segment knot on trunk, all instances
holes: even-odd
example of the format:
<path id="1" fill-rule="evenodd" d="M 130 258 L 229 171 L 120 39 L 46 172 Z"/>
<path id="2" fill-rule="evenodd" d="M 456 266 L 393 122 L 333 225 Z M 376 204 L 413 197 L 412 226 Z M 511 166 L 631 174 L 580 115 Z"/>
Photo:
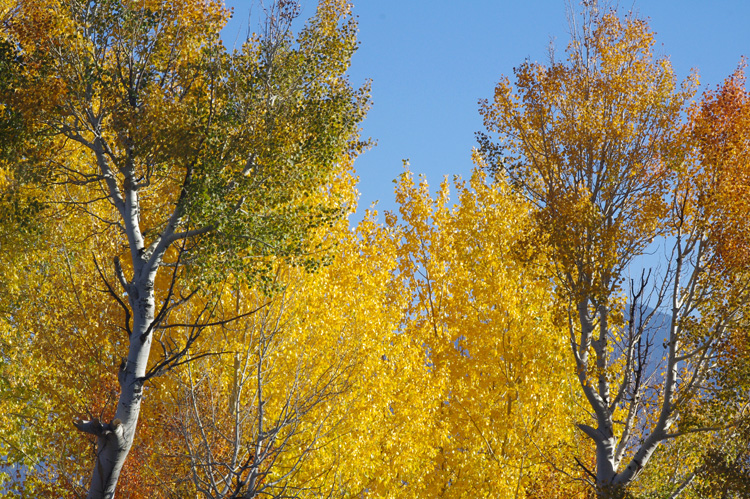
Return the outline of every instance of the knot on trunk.
<path id="1" fill-rule="evenodd" d="M 79 431 L 99 437 L 107 437 L 113 435 L 118 439 L 123 438 L 123 426 L 121 420 L 117 418 L 113 419 L 110 423 L 103 423 L 97 418 L 90 420 L 80 420 L 72 422 Z"/>

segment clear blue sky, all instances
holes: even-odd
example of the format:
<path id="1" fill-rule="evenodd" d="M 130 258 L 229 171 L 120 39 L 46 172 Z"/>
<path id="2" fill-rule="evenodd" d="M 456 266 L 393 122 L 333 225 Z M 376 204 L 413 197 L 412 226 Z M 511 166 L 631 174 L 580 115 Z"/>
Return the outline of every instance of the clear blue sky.
<path id="1" fill-rule="evenodd" d="M 568 38 L 566 0 L 354 0 L 354 13 L 359 17 L 360 49 L 354 57 L 350 75 L 355 86 L 371 78 L 373 107 L 363 125 L 363 136 L 377 140 L 377 146 L 363 154 L 356 163 L 361 195 L 357 219 L 377 199 L 379 210 L 395 208 L 392 180 L 402 172 L 402 159 L 409 159 L 413 172 L 426 174 L 434 191 L 444 175 L 468 175 L 472 167 L 470 152 L 475 143 L 474 133 L 482 128 L 477 102 L 492 95 L 495 84 L 502 75 L 511 75 L 513 67 L 528 59 L 546 63 L 550 40 L 554 43 L 559 57 L 563 54 Z M 679 78 L 683 79 L 693 67 L 697 69 L 703 86 L 713 87 L 733 72 L 743 55 L 750 56 L 750 0 L 641 0 L 632 4 L 631 0 L 619 2 L 626 9 L 633 7 L 641 16 L 650 19 L 650 27 L 656 32 L 657 54 L 669 56 Z M 227 0 L 227 5 L 235 8 L 235 17 L 226 32 L 245 32 L 252 0 Z M 317 3 L 313 0 L 302 0 L 305 16 L 312 14 Z M 224 37 L 231 46 L 231 36 Z"/>

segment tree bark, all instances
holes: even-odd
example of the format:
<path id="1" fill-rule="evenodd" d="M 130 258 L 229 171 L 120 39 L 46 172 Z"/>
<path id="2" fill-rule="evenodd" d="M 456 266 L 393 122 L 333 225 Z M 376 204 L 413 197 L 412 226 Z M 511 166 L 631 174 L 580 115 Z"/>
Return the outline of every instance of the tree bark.
<path id="1" fill-rule="evenodd" d="M 146 249 L 140 226 L 140 205 L 138 191 L 133 180 L 133 168 L 126 168 L 122 191 L 114 179 L 114 174 L 105 154 L 106 143 L 99 137 L 91 144 L 101 172 L 106 179 L 110 197 L 121 217 L 130 252 L 133 270 L 132 280 L 127 282 L 118 263 L 114 264 L 127 294 L 134 324 L 130 333 L 128 354 L 121 364 L 118 374 L 120 393 L 115 415 L 110 423 L 103 424 L 97 421 L 75 423 L 78 429 L 95 435 L 97 439 L 97 453 L 87 499 L 113 499 L 122 468 L 133 443 L 138 421 L 152 340 L 151 331 L 155 317 L 155 303 L 154 284 L 164 251 L 168 248 L 180 207 L 176 208 L 165 230 L 150 248 Z M 95 128 L 99 125 L 98 120 L 92 120 Z"/>
<path id="2" fill-rule="evenodd" d="M 129 287 L 129 300 L 133 313 L 133 326 L 127 359 L 121 364 L 118 376 L 120 387 L 120 394 L 114 419 L 109 425 L 109 431 L 105 430 L 97 432 L 97 453 L 88 499 L 113 499 L 120 474 L 134 439 L 138 421 L 142 399 L 144 378 L 146 373 L 152 338 L 150 328 L 154 319 L 155 301 L 153 286 L 153 278 L 156 272 L 154 268 L 144 279 L 133 282 Z"/>

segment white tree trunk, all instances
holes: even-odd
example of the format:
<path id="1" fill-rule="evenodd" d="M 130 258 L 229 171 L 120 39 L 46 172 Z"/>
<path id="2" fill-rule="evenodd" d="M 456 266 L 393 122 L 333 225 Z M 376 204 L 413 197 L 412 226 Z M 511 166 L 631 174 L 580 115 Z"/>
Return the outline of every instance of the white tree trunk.
<path id="1" fill-rule="evenodd" d="M 133 312 L 133 327 L 127 360 L 122 363 L 118 375 L 120 386 L 120 394 L 114 420 L 109 424 L 109 431 L 102 431 L 97 437 L 97 454 L 88 499 L 113 498 L 120 473 L 133 442 L 137 426 L 143 394 L 143 380 L 146 373 L 152 338 L 149 329 L 154 319 L 155 301 L 152 279 L 131 283 L 129 299 Z"/>
<path id="2" fill-rule="evenodd" d="M 110 423 L 103 423 L 97 420 L 76 422 L 76 426 L 79 430 L 95 435 L 97 439 L 97 450 L 88 499 L 113 499 L 121 471 L 133 443 L 138 421 L 152 340 L 152 329 L 155 316 L 155 304 L 154 283 L 164 252 L 171 243 L 171 238 L 181 209 L 176 207 L 165 229 L 150 247 L 146 248 L 140 225 L 140 209 L 138 193 L 132 178 L 133 171 L 126 172 L 122 190 L 114 178 L 114 174 L 104 153 L 105 145 L 100 137 L 89 145 L 95 154 L 100 169 L 106 180 L 110 198 L 119 212 L 130 252 L 133 270 L 132 279 L 127 283 L 117 260 L 115 266 L 121 283 L 127 294 L 133 321 L 127 358 L 122 362 L 118 375 L 120 394 L 114 418 Z M 93 121 L 94 128 L 98 127 L 98 121 Z"/>

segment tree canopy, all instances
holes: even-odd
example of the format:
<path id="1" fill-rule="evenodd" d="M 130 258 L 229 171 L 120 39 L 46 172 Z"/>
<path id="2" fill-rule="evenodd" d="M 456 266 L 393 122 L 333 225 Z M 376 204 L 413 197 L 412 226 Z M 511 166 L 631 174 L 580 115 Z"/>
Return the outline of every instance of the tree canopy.
<path id="1" fill-rule="evenodd" d="M 584 1 L 563 59 L 522 63 L 479 105 L 485 128 L 479 135 L 471 178 L 445 179 L 435 191 L 407 165 L 395 184 L 396 212 L 369 210 L 356 225 L 349 220 L 357 204 L 355 157 L 369 145 L 358 129 L 370 105 L 369 83 L 354 87 L 346 74 L 357 45 L 357 21 L 347 0 L 319 0 L 314 16 L 302 21 L 298 1 L 278 0 L 263 6 L 263 21 L 238 49 L 227 50 L 219 34 L 230 14 L 219 0 L 4 0 L 0 4 L 0 495 L 9 497 L 394 498 L 726 498 L 747 496 L 750 473 L 750 338 L 748 334 L 750 101 L 742 63 L 722 84 L 695 100 L 696 78 L 679 83 L 667 58 L 654 56 L 655 37 L 645 20 Z"/>

